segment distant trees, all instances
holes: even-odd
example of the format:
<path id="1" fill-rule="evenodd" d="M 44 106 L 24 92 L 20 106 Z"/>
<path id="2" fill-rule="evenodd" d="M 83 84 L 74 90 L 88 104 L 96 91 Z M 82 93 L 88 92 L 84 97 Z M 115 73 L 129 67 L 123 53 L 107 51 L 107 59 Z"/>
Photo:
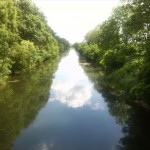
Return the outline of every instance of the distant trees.
<path id="1" fill-rule="evenodd" d="M 1 0 L 0 3 L 0 85 L 7 78 L 9 74 L 13 74 L 18 73 L 23 71 L 27 71 L 31 70 L 44 61 L 50 59 L 57 57 L 60 51 L 66 50 L 69 46 L 69 42 L 64 39 L 62 39 L 54 34 L 53 30 L 49 27 L 45 18 L 42 12 L 40 12 L 38 8 L 33 4 L 31 0 Z"/>
<path id="2" fill-rule="evenodd" d="M 54 37 L 57 39 L 60 50 L 61 53 L 69 49 L 70 45 L 70 43 L 64 38 L 62 38 L 57 35 L 53 32 L 52 32 Z"/>
<path id="3" fill-rule="evenodd" d="M 150 12 L 150 1 L 146 0 L 131 0 L 125 1 L 123 0 L 122 4 L 115 9 L 113 11 L 112 15 L 104 22 L 88 33 L 85 37 L 85 41 L 82 43 L 78 43 L 74 44 L 77 50 L 90 61 L 95 63 L 100 66 L 105 74 L 105 76 L 111 85 L 112 83 L 114 88 L 118 89 L 132 99 L 146 101 L 144 102 L 150 103 L 149 99 L 150 95 Z M 93 43 L 95 48 L 90 48 L 94 46 Z"/>

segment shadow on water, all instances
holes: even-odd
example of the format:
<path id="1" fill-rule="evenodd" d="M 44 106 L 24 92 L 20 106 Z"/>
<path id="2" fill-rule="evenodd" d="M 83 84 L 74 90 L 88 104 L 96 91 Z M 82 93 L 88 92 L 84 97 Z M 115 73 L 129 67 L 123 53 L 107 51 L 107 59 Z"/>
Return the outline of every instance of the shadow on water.
<path id="1" fill-rule="evenodd" d="M 146 150 L 150 149 L 150 112 L 149 110 L 139 106 L 134 103 L 134 104 L 129 103 L 125 98 L 125 97 L 117 95 L 118 94 L 114 93 L 108 89 L 104 82 L 102 78 L 99 78 L 100 74 L 100 69 L 99 72 L 97 68 L 93 68 L 90 64 L 86 65 L 85 66 L 83 62 L 81 64 L 84 70 L 89 78 L 94 84 L 95 89 L 102 94 L 109 109 L 109 113 L 113 116 L 115 117 L 116 122 L 122 126 L 123 137 L 119 139 L 119 143 L 116 148 L 118 150 Z"/>
<path id="2" fill-rule="evenodd" d="M 0 149 L 3 150 L 9 150 L 12 148 L 12 144 L 13 142 L 21 132 L 22 129 L 26 128 L 33 122 L 39 111 L 46 103 L 48 99 L 49 95 L 49 90 L 51 86 L 53 77 L 57 67 L 58 61 L 55 60 L 54 62 L 45 64 L 35 71 L 29 74 L 27 74 L 23 76 L 18 77 L 14 77 L 9 80 L 11 80 L 8 84 L 4 89 L 0 91 Z"/>

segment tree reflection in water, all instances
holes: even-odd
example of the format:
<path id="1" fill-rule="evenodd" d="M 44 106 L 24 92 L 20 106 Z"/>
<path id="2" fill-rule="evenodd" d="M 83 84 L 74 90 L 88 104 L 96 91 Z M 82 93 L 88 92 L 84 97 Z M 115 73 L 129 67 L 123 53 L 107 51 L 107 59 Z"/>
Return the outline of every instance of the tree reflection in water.
<path id="1" fill-rule="evenodd" d="M 39 66 L 41 67 L 37 70 L 23 76 L 11 78 L 13 79 L 9 79 L 15 81 L 15 80 L 20 82 L 10 82 L 4 89 L 0 91 L 0 149 L 3 150 L 10 150 L 12 146 L 13 141 L 15 140 L 20 133 L 22 129 L 27 128 L 34 120 L 36 116 L 39 111 L 46 103 L 48 99 L 49 95 L 49 91 L 52 81 L 54 73 L 55 72 L 57 67 L 58 61 L 54 60 L 56 61 L 51 63 L 47 63 L 43 66 Z"/>
<path id="2" fill-rule="evenodd" d="M 110 114 L 115 117 L 117 123 L 122 125 L 122 131 L 124 136 L 120 139 L 119 144 L 117 147 L 118 150 L 146 150 L 150 149 L 150 123 L 150 111 L 135 104 L 131 104 L 129 101 L 125 99 L 125 96 L 117 96 L 108 89 L 106 85 L 103 81 L 102 78 L 99 78 L 100 74 L 97 70 L 97 69 L 90 66 L 87 67 L 83 62 L 82 68 L 83 67 L 90 80 L 94 83 L 95 89 L 101 93 L 105 100 L 108 106 Z"/>

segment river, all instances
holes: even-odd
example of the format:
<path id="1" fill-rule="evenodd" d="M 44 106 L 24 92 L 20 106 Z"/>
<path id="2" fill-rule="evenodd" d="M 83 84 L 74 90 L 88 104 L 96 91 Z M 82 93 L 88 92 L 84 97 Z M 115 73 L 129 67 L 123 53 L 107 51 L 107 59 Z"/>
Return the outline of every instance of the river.
<path id="1" fill-rule="evenodd" d="M 80 63 L 78 56 L 74 49 L 71 49 L 66 56 L 64 56 L 58 64 L 57 62 L 43 66 L 44 67 L 30 75 L 18 78 L 16 83 L 9 82 L 8 86 L 0 94 L 0 148 L 2 150 L 116 150 L 139 149 L 146 149 L 150 148 L 149 139 L 149 131 L 150 123 L 148 122 L 149 118 L 149 111 L 143 109 L 138 107 L 134 108 L 134 109 L 123 100 L 118 99 L 114 96 L 108 93 L 106 89 L 100 85 L 99 81 L 95 76 L 97 71 L 93 72 L 88 64 L 84 63 Z"/>

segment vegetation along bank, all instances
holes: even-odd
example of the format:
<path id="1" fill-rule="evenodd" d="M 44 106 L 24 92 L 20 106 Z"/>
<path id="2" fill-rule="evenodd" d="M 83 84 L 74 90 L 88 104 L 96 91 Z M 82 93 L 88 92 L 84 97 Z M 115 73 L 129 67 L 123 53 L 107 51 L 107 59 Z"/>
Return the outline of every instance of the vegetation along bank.
<path id="1" fill-rule="evenodd" d="M 129 100 L 135 101 L 139 103 L 150 104 L 150 1 L 146 0 L 131 0 L 127 1 L 123 1 L 118 7 L 113 10 L 112 14 L 106 21 L 99 25 L 97 27 L 86 34 L 85 39 L 82 43 L 75 43 L 74 46 L 80 54 L 86 58 L 86 60 L 90 62 L 99 66 L 103 73 L 103 77 L 106 83 L 113 89 L 119 93 L 125 95 Z"/>
<path id="2" fill-rule="evenodd" d="M 53 30 L 49 27 L 44 15 L 35 5 L 31 0 L 1 0 L 0 3 L 0 85 L 4 85 L 6 80 L 8 76 L 24 72 L 28 72 L 34 69 L 45 61 L 48 60 L 52 60 L 56 58 L 59 54 L 61 52 L 65 51 L 69 46 L 69 42 L 66 40 L 57 36 Z"/>

